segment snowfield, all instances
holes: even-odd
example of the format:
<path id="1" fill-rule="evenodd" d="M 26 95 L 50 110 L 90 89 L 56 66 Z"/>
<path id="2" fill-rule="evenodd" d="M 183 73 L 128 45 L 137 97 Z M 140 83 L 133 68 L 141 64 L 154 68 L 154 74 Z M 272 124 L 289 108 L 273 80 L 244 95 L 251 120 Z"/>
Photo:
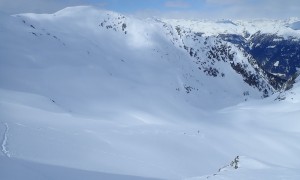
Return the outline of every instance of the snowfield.
<path id="1" fill-rule="evenodd" d="M 91 7 L 71 7 L 52 14 L 23 14 L 11 16 L 0 15 L 0 104 L 0 139 L 1 143 L 0 168 L 0 179 L 10 180 L 27 179 L 154 179 L 249 179 L 300 180 L 300 79 L 298 78 L 292 89 L 283 93 L 285 100 L 275 100 L 280 94 L 276 93 L 262 100 L 262 92 L 244 82 L 242 76 L 234 71 L 228 63 L 219 62 L 215 65 L 225 73 L 224 77 L 208 76 L 198 69 L 188 53 L 179 48 L 180 42 L 171 40 L 174 36 L 166 35 L 166 26 L 160 21 L 150 19 L 144 20 L 124 16 L 114 12 L 98 10 Z M 235 59 L 247 64 L 250 71 L 254 71 L 241 55 L 241 59 Z"/>

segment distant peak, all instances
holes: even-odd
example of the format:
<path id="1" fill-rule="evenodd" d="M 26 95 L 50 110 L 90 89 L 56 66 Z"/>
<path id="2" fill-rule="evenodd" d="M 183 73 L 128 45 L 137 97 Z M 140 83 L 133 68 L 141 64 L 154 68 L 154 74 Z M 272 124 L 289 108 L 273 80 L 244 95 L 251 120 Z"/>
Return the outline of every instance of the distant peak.
<path id="1" fill-rule="evenodd" d="M 218 23 L 227 24 L 231 24 L 237 26 L 237 24 L 235 24 L 232 20 L 228 20 L 224 19 L 223 20 L 219 20 L 215 22 Z"/>

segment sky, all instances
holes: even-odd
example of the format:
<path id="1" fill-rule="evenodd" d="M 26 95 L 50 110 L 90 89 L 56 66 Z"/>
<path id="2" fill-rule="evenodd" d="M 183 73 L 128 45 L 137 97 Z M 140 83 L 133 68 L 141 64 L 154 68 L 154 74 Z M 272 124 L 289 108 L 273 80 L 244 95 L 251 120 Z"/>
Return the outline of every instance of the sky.
<path id="1" fill-rule="evenodd" d="M 70 6 L 87 5 L 91 5 L 98 8 L 116 11 L 120 13 L 136 15 L 143 17 L 151 17 L 184 18 L 223 19 L 241 19 L 264 18 L 280 19 L 292 17 L 300 17 L 300 0 L 0 0 L 0 11 L 3 13 L 13 14 L 30 12 L 39 13 L 53 13 L 66 7 Z"/>

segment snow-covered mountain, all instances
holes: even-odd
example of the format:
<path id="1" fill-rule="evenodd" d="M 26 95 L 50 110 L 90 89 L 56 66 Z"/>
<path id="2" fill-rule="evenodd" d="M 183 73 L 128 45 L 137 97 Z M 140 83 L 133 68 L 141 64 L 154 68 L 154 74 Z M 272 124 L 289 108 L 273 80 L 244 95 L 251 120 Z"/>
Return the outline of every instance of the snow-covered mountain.
<path id="1" fill-rule="evenodd" d="M 296 68 L 300 68 L 300 52 L 299 41 L 300 37 L 299 32 L 296 27 L 299 22 L 299 18 L 292 18 L 288 20 L 264 20 L 242 21 L 238 21 L 224 20 L 215 22 L 207 21 L 195 21 L 173 20 L 164 20 L 174 26 L 181 27 L 186 27 L 192 31 L 207 37 L 217 37 L 236 46 L 248 57 L 250 56 L 249 61 L 255 61 L 262 70 L 272 86 L 276 89 L 280 89 L 283 84 L 292 76 L 296 73 Z"/>
<path id="2" fill-rule="evenodd" d="M 52 14 L 21 14 L 10 16 L 0 14 L 0 121 L 0 133 L 2 141 L 2 156 L 0 156 L 0 177 L 6 179 L 143 179 L 151 178 L 168 179 L 230 178 L 245 179 L 260 176 L 280 180 L 279 172 L 289 179 L 299 179 L 299 124 L 298 118 L 300 114 L 298 89 L 299 47 L 300 30 L 296 28 L 299 19 L 295 18 L 283 21 L 259 20 L 253 21 L 198 21 L 159 19 L 141 19 L 109 11 L 100 10 L 90 7 L 70 7 Z M 241 157 L 241 165 L 222 167 L 231 162 L 237 156 Z M 16 168 L 20 173 L 15 174 Z"/>

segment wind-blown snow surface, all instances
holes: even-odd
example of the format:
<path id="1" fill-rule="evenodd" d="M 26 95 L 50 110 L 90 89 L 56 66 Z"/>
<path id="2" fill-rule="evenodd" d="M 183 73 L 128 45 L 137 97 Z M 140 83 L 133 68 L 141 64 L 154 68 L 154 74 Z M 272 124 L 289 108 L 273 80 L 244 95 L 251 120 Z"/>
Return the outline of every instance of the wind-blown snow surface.
<path id="1" fill-rule="evenodd" d="M 61 178 L 70 179 L 138 179 L 149 178 L 172 179 L 183 179 L 202 176 L 214 178 L 245 179 L 257 178 L 270 179 L 300 179 L 300 128 L 300 123 L 298 119 L 300 114 L 299 97 L 295 96 L 293 101 L 274 101 L 276 95 L 261 101 L 259 91 L 244 83 L 243 78 L 227 64 L 220 64 L 226 73 L 226 78 L 215 78 L 201 73 L 185 52 L 173 45 L 163 31 L 161 24 L 153 20 L 146 21 L 127 17 L 109 11 L 99 11 L 89 7 L 76 7 L 65 9 L 54 14 L 37 15 L 33 14 L 10 16 L 1 15 L 0 56 L 0 130 L 2 149 L 0 160 L 0 177 L 4 179 L 53 179 Z M 228 164 L 238 155 L 243 156 L 240 168 L 223 172 L 213 176 L 218 169 Z M 250 100 L 243 103 L 245 90 L 251 93 Z M 243 164 L 253 164 L 254 161 L 261 165 L 257 167 Z M 294 88 L 295 94 L 300 93 L 300 89 Z M 279 168 L 284 177 L 277 173 Z"/>

